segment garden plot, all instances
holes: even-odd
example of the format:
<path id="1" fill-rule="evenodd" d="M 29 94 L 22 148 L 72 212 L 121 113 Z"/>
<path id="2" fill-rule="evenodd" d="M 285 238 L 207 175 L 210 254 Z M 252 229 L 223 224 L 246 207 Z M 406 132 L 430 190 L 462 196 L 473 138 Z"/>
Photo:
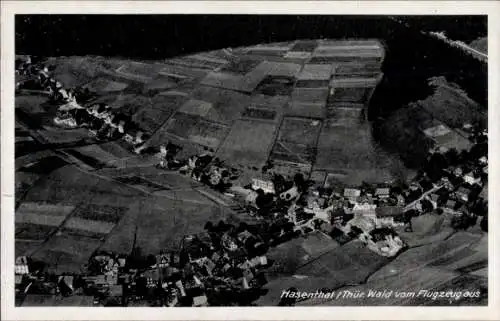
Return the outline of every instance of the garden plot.
<path id="1" fill-rule="evenodd" d="M 154 75 L 161 69 L 161 65 L 143 63 L 139 62 L 129 62 L 116 69 L 116 73 L 126 78 L 138 81 L 144 82 L 148 82 L 152 80 Z"/>
<path id="2" fill-rule="evenodd" d="M 337 126 L 344 127 L 354 127 L 358 125 L 363 121 L 363 105 L 335 105 L 327 104 L 326 116 L 328 119 L 328 124 L 333 127 Z"/>
<path id="3" fill-rule="evenodd" d="M 256 95 L 252 95 L 250 99 L 250 103 L 246 107 L 242 114 L 242 118 L 267 121 L 276 122 L 280 121 L 282 115 L 289 97 L 283 96 L 276 96 Z"/>
<path id="4" fill-rule="evenodd" d="M 329 80 L 332 74 L 336 68 L 334 65 L 316 64 L 305 64 L 301 72 L 298 77 L 299 80 Z"/>
<path id="5" fill-rule="evenodd" d="M 301 68 L 302 68 L 300 64 L 293 63 L 287 62 L 272 62 L 272 67 L 270 71 L 269 70 L 269 75 L 274 76 L 294 77 L 300 72 Z"/>
<path id="6" fill-rule="evenodd" d="M 369 125 L 365 124 L 358 124 L 355 126 L 340 126 L 334 122 L 327 121 L 324 125 L 320 134 L 318 144 L 318 149 L 315 167 L 317 169 L 329 170 L 335 171 L 339 169 L 350 171 L 355 171 L 361 174 L 364 169 L 380 174 L 380 178 L 385 180 L 387 177 L 387 172 L 393 164 L 393 159 L 383 151 L 376 148 L 372 139 Z"/>
<path id="7" fill-rule="evenodd" d="M 375 77 L 381 73 L 380 67 L 381 68 L 380 64 L 372 63 L 353 63 L 349 64 L 339 64 L 334 73 L 335 76 L 339 76 L 341 75 L 345 77 L 349 77 L 350 75 L 360 77 Z"/>
<path id="8" fill-rule="evenodd" d="M 267 160 L 270 149 L 273 143 L 276 129 L 276 124 L 244 120 L 237 120 L 230 131 L 217 153 L 218 158 L 226 161 L 233 166 L 254 166 L 260 168 L 264 165 Z"/>
<path id="9" fill-rule="evenodd" d="M 104 92 L 119 92 L 125 90 L 129 85 L 128 83 L 115 81 L 101 77 L 100 77 L 93 80 L 85 85 L 84 88 L 88 88 L 90 91 L 99 93 Z"/>
<path id="10" fill-rule="evenodd" d="M 321 121 L 301 118 L 285 117 L 281 125 L 278 137 L 272 151 L 271 158 L 274 160 L 279 160 L 287 162 L 298 163 L 311 164 L 314 160 L 317 139 L 321 129 Z"/>
<path id="11" fill-rule="evenodd" d="M 236 75 L 231 73 L 225 72 L 210 72 L 201 82 L 202 85 L 210 86 L 218 88 L 221 88 L 229 90 L 238 90 L 241 82 L 243 81 L 244 77 L 243 75 Z"/>
<path id="12" fill-rule="evenodd" d="M 25 224 L 23 223 L 53 226 L 55 227 L 60 225 L 64 221 L 68 214 L 72 212 L 75 206 L 67 205 L 43 204 L 28 202 L 24 202 L 16 211 L 15 220 L 16 224 Z"/>
<path id="13" fill-rule="evenodd" d="M 342 87 L 338 88 L 333 86 L 328 95 L 327 93 L 329 102 L 336 103 L 347 103 L 366 104 L 369 97 L 374 88 L 358 87 Z"/>
<path id="14" fill-rule="evenodd" d="M 380 77 L 343 77 L 335 77 L 331 79 L 329 86 L 336 89 L 341 88 L 374 88 L 378 83 Z"/>
<path id="15" fill-rule="evenodd" d="M 329 91 L 327 88 L 321 89 L 299 88 L 295 88 L 292 92 L 291 98 L 292 102 L 297 102 L 309 104 L 315 104 L 325 106 L 326 104 L 329 93 Z"/>
<path id="16" fill-rule="evenodd" d="M 177 112 L 177 113 L 166 122 L 163 128 L 158 131 L 150 140 L 150 146 L 156 146 L 162 144 L 169 140 L 169 137 L 173 137 L 181 140 L 182 141 L 189 141 L 213 149 L 217 148 L 228 131 L 228 127 L 222 124 L 206 121 L 200 117 Z"/>
<path id="17" fill-rule="evenodd" d="M 140 247 L 142 253 L 158 253 L 162 250 L 167 250 L 178 249 L 183 236 L 193 233 L 198 233 L 202 231 L 204 224 L 208 221 L 217 221 L 227 218 L 216 206 L 212 206 L 205 204 L 194 204 L 185 202 L 181 199 L 171 199 L 163 197 L 157 197 L 151 196 L 144 199 L 137 199 L 137 203 L 131 206 L 125 216 L 118 224 L 106 240 L 101 249 L 123 253 L 130 253 L 135 240 L 136 247 Z"/>
<path id="18" fill-rule="evenodd" d="M 261 61 L 257 59 L 250 57 L 248 57 L 244 56 L 236 60 L 231 61 L 230 63 L 220 69 L 221 72 L 229 73 L 237 75 L 244 75 L 250 72 L 261 63 Z"/>
<path id="19" fill-rule="evenodd" d="M 372 64 L 381 64 L 381 59 L 379 58 L 367 56 L 368 57 L 363 57 L 352 55 L 340 56 L 342 55 L 314 55 L 308 62 L 312 64 L 349 64 L 353 63 Z"/>
<path id="20" fill-rule="evenodd" d="M 248 95 L 233 91 L 210 87 L 203 86 L 199 86 L 192 91 L 190 96 L 194 101 L 187 108 L 195 105 L 199 106 L 197 111 L 200 117 L 204 117 L 208 120 L 223 123 L 229 125 L 235 120 L 239 118 L 244 109 L 244 108 L 248 101 Z M 196 112 L 191 112 L 192 114 L 196 114 Z M 184 112 L 183 109 L 179 110 Z"/>
<path id="21" fill-rule="evenodd" d="M 79 230 L 96 234 L 100 234 L 104 236 L 108 234 L 113 228 L 115 224 L 108 222 L 99 221 L 83 219 L 75 217 L 70 217 L 65 223 L 63 227 L 72 230 Z"/>
<path id="22" fill-rule="evenodd" d="M 347 47 L 366 48 L 370 49 L 371 48 L 382 48 L 380 41 L 374 39 L 358 40 L 350 39 L 346 40 L 330 39 L 324 39 L 319 41 L 319 45 L 318 48 L 336 48 Z"/>
<path id="23" fill-rule="evenodd" d="M 329 56 L 334 57 L 339 57 L 372 58 L 376 58 L 381 59 L 384 53 L 383 49 L 379 47 L 368 48 L 368 47 L 363 48 L 363 47 L 352 46 L 338 47 L 328 47 L 320 46 L 314 51 L 313 56 L 321 56 L 325 57 Z"/>
<path id="24" fill-rule="evenodd" d="M 54 235 L 35 252 L 32 256 L 34 260 L 46 262 L 48 264 L 47 268 L 49 272 L 59 275 L 65 273 L 81 273 L 82 269 L 89 259 L 92 254 L 100 245 L 100 241 L 91 238 L 63 234 L 59 235 Z"/>
<path id="25" fill-rule="evenodd" d="M 267 76 L 259 83 L 254 93 L 267 95 L 272 96 L 288 96 L 292 93 L 295 82 L 295 78 L 291 77 L 279 76 Z"/>
<path id="26" fill-rule="evenodd" d="M 166 60 L 166 63 L 171 64 L 176 66 L 180 66 L 186 68 L 193 68 L 205 70 L 213 70 L 222 66 L 220 62 L 203 59 L 194 58 L 191 56 L 186 56 L 182 57 L 176 58 Z"/>
<path id="27" fill-rule="evenodd" d="M 318 45 L 318 41 L 316 40 L 297 40 L 290 50 L 292 52 L 313 52 L 316 48 Z"/>

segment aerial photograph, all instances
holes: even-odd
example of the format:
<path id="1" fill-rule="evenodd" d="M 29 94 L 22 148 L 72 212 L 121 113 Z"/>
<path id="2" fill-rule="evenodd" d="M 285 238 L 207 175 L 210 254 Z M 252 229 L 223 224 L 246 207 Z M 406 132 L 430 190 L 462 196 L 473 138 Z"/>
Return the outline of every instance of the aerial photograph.
<path id="1" fill-rule="evenodd" d="M 488 88 L 487 15 L 423 16 L 157 14 L 153 15 L 15 14 L 15 303 L 17 307 L 48 306 L 110 307 L 341 306 L 488 306 Z"/>

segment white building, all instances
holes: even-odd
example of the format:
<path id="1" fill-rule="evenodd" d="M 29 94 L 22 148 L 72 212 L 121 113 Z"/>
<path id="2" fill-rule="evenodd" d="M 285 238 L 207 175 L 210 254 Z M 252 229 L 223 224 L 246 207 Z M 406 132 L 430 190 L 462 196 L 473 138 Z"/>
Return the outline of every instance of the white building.
<path id="1" fill-rule="evenodd" d="M 252 179 L 252 189 L 256 190 L 261 189 L 266 193 L 268 193 L 275 194 L 275 190 L 274 183 L 270 181 L 260 180 L 262 179 L 254 179 L 256 178 Z"/>

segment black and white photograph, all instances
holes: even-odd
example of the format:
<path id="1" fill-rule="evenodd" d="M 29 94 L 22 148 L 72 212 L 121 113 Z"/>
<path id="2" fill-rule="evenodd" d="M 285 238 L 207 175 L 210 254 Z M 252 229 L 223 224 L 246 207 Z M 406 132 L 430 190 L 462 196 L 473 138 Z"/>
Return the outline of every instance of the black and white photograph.
<path id="1" fill-rule="evenodd" d="M 13 273 L 10 294 L 16 307 L 282 307 L 487 307 L 492 298 L 489 291 L 488 168 L 488 18 L 487 14 L 425 15 L 285 14 L 263 14 L 16 14 L 14 18 L 14 55 L 10 65 L 14 90 L 11 109 L 14 137 L 13 168 Z"/>

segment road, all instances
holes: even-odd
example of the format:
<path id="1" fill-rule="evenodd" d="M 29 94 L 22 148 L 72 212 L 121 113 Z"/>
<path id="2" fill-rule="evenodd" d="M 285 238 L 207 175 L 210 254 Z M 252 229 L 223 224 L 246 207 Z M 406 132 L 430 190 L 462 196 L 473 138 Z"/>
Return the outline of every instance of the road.
<path id="1" fill-rule="evenodd" d="M 433 185 L 435 186 L 431 189 L 425 192 L 417 199 L 413 201 L 405 206 L 404 211 L 406 211 L 412 208 L 415 204 L 423 199 L 423 198 L 432 193 L 435 191 L 439 190 L 439 189 L 444 186 L 442 184 L 440 185 Z"/>

